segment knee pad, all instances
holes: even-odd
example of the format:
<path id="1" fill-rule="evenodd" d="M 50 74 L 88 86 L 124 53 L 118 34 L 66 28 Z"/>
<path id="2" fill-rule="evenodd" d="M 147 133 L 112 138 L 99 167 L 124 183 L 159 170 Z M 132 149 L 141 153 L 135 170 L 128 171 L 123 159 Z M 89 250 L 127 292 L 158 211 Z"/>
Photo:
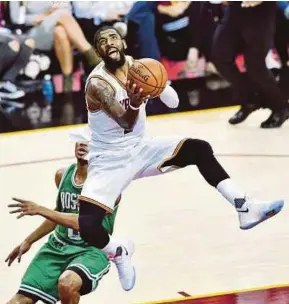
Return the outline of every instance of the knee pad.
<path id="1" fill-rule="evenodd" d="M 80 201 L 79 224 L 79 230 L 81 238 L 89 244 L 98 248 L 103 248 L 108 242 L 109 238 L 108 234 L 103 227 L 102 222 L 105 216 L 105 210 L 97 206 L 87 202 Z"/>
<path id="2" fill-rule="evenodd" d="M 177 154 L 177 155 L 170 160 L 164 163 L 163 166 L 175 165 L 179 167 L 184 167 L 190 165 L 197 165 L 201 162 L 202 162 L 212 155 L 213 155 L 213 150 L 210 144 L 207 142 L 203 140 L 195 139 L 186 139 Z"/>
<path id="3" fill-rule="evenodd" d="M 189 139 L 187 140 L 186 140 L 181 148 L 181 150 L 184 150 L 185 154 L 189 155 L 193 155 L 197 157 L 195 158 L 199 158 L 209 154 L 213 154 L 213 150 L 210 144 L 206 141 L 198 139 Z"/>

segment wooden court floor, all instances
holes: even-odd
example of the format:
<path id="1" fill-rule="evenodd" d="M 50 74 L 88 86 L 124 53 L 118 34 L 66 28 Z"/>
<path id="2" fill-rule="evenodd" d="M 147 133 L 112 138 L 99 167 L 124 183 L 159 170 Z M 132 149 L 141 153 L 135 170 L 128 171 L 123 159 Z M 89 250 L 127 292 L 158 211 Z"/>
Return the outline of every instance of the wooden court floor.
<path id="1" fill-rule="evenodd" d="M 289 201 L 289 123 L 278 130 L 263 130 L 259 128 L 260 123 L 268 117 L 269 112 L 263 110 L 255 113 L 244 123 L 236 127 L 229 126 L 227 120 L 236 109 L 226 109 L 219 111 L 210 111 L 181 114 L 148 119 L 148 127 L 151 135 L 177 135 L 206 139 L 212 144 L 216 155 L 235 181 L 249 194 L 262 199 L 283 199 L 287 202 L 282 212 L 272 219 L 249 231 L 241 231 L 238 226 L 237 214 L 230 205 L 212 188 L 205 183 L 196 168 L 192 167 L 180 170 L 161 176 L 149 178 L 133 182 L 124 194 L 116 223 L 115 236 L 134 239 L 136 246 L 136 251 L 133 258 L 137 271 L 137 282 L 134 289 L 127 293 L 122 291 L 113 264 L 110 272 L 103 279 L 95 292 L 82 298 L 81 303 L 118 304 L 136 303 L 235 304 L 289 304 L 289 297 L 286 285 L 289 281 L 289 210 L 287 205 Z M 12 215 L 8 214 L 7 204 L 11 203 L 11 196 L 29 199 L 53 208 L 57 191 L 54 185 L 54 174 L 56 170 L 73 162 L 73 145 L 68 138 L 69 126 L 51 130 L 17 133 L 13 135 L 0 135 L 0 190 L 1 195 L 0 214 L 1 247 L 0 254 L 0 303 L 5 303 L 17 290 L 22 275 L 29 262 L 43 241 L 33 245 L 31 251 L 26 254 L 20 264 L 16 263 L 8 268 L 4 262 L 6 256 L 12 248 L 23 240 L 43 219 L 31 217 L 18 220 Z M 252 288 L 257 291 L 229 294 L 233 290 L 246 290 Z M 199 298 L 201 294 L 216 294 L 215 296 Z M 263 286 L 272 286 L 276 288 L 263 290 Z"/>

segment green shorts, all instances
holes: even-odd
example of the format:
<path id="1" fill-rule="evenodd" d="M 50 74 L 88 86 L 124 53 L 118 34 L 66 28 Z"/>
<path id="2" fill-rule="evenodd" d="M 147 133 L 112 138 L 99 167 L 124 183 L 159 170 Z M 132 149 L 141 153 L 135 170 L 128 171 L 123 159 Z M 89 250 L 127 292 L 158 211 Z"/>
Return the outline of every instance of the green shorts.
<path id="1" fill-rule="evenodd" d="M 101 251 L 92 246 L 84 247 L 61 243 L 53 234 L 49 238 L 48 242 L 43 245 L 31 262 L 22 279 L 18 293 L 30 298 L 37 302 L 39 299 L 45 303 L 55 303 L 59 300 L 58 291 L 58 281 L 61 274 L 66 270 L 71 270 L 77 273 L 82 279 L 83 283 L 80 292 L 82 295 L 90 292 L 96 289 L 99 280 L 109 271 L 110 263 L 105 254 Z"/>

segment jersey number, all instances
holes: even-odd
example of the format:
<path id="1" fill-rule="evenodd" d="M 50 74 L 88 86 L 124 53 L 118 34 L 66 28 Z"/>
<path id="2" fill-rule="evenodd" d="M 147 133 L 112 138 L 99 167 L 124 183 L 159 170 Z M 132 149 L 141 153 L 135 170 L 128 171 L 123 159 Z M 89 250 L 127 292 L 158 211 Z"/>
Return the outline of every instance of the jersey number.
<path id="1" fill-rule="evenodd" d="M 68 237 L 72 240 L 81 240 L 81 239 L 80 235 L 78 231 L 71 229 L 73 228 L 68 228 Z"/>

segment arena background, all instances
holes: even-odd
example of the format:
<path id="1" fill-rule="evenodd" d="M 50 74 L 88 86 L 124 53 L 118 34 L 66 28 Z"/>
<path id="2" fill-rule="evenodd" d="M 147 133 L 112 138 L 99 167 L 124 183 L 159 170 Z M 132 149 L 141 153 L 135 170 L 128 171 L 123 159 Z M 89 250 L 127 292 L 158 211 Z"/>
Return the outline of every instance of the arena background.
<path id="1" fill-rule="evenodd" d="M 93 32 L 102 25 L 114 25 L 122 30 L 128 45 L 127 53 L 137 58 L 151 57 L 160 60 L 166 68 L 170 79 L 180 98 L 180 104 L 177 109 L 171 110 L 156 100 L 150 102 L 147 108 L 148 115 L 153 115 L 174 112 L 191 111 L 219 107 L 230 106 L 235 104 L 229 84 L 219 76 L 210 58 L 211 47 L 214 31 L 227 6 L 219 3 L 201 2 L 192 2 L 190 6 L 176 16 L 162 15 L 155 9 L 153 18 L 155 23 L 154 27 L 147 30 L 144 38 L 137 35 L 144 35 L 137 22 L 143 18 L 148 18 L 148 14 L 138 12 L 130 16 L 130 10 L 134 2 L 111 2 L 105 11 L 101 13 L 101 5 L 95 9 L 99 11 L 99 15 L 106 14 L 106 20 L 90 27 L 82 20 L 91 22 L 91 19 L 78 18 L 74 15 L 81 27 L 84 23 L 83 31 L 88 41 L 92 44 Z M 35 48 L 29 61 L 16 79 L 16 83 L 19 89 L 25 91 L 26 96 L 11 100 L 9 94 L 0 95 L 0 116 L 0 132 L 6 132 L 71 124 L 85 123 L 87 118 L 84 100 L 83 89 L 86 77 L 89 71 L 84 65 L 83 59 L 79 51 L 73 49 L 73 94 L 67 98 L 63 92 L 63 76 L 53 48 L 47 52 Z M 22 21 L 20 17 L 11 19 L 11 9 L 8 2 L 1 1 L 1 32 L 9 32 L 19 38 L 28 33 L 31 28 Z M 267 65 L 279 78 L 280 65 L 277 54 L 272 47 L 272 51 L 268 54 Z M 53 91 L 46 96 L 44 78 L 47 74 L 51 79 Z M 198 47 L 197 59 L 189 54 L 190 46 L 186 42 L 191 35 L 192 45 Z M 236 61 L 240 70 L 245 72 L 244 57 L 240 54 Z M 116 15 L 117 11 L 126 11 L 126 15 Z M 62 2 L 56 2 L 59 7 L 63 6 Z M 77 14 L 76 7 L 72 13 Z M 157 45 L 157 50 L 151 49 Z M 169 3 L 163 2 L 169 7 Z M 93 14 L 96 19 L 97 13 Z M 155 6 L 158 2 L 153 2 Z"/>

